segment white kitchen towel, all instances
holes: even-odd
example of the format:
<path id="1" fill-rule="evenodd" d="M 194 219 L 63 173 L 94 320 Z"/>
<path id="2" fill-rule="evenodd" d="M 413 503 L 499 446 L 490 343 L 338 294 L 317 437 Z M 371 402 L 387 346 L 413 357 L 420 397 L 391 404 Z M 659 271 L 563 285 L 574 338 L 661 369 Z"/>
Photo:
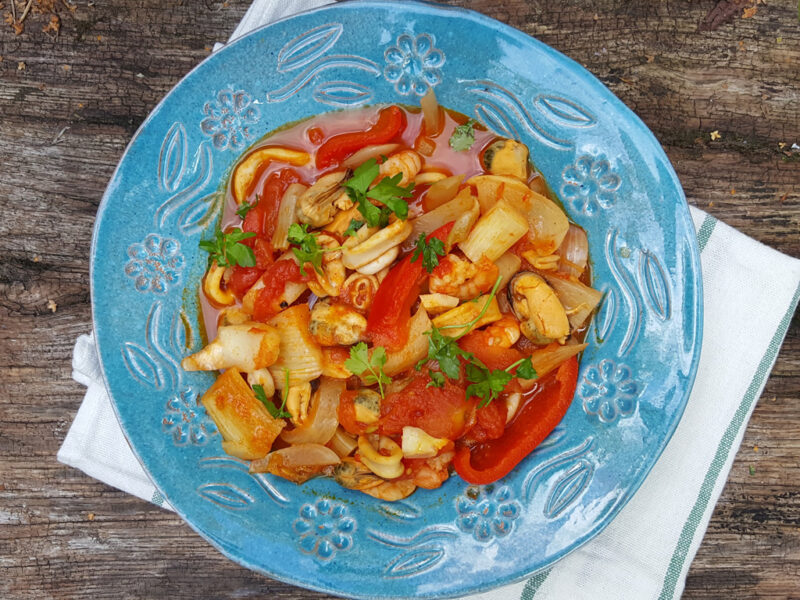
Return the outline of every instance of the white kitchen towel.
<path id="1" fill-rule="evenodd" d="M 697 378 L 682 419 L 670 443 L 638 492 L 603 533 L 547 570 L 527 580 L 472 597 L 481 600 L 531 599 L 662 600 L 680 597 L 688 569 L 699 546 L 739 446 L 750 415 L 768 377 L 800 297 L 800 260 L 788 257 L 749 238 L 699 210 L 691 208 L 701 252 L 704 293 L 704 337 Z M 135 458 L 115 417 L 99 367 L 94 339 L 91 335 L 78 338 L 73 356 L 73 378 L 89 388 L 58 455 L 58 460 L 126 492 L 170 509 Z M 301 10 L 329 4 L 331 0 L 256 0 L 232 35 L 231 40 L 256 27 Z"/>

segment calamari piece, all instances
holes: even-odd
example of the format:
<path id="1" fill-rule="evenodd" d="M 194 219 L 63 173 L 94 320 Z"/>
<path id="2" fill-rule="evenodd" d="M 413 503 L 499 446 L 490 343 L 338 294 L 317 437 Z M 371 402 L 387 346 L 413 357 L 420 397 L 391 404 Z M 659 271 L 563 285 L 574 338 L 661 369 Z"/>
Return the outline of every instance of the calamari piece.
<path id="1" fill-rule="evenodd" d="M 346 240 L 342 246 L 342 254 L 345 267 L 355 270 L 360 268 L 375 260 L 388 251 L 398 246 L 411 235 L 413 228 L 409 221 L 398 220 L 379 230 L 365 226 L 358 230 L 357 235 Z"/>
<path id="2" fill-rule="evenodd" d="M 183 359 L 182 366 L 186 371 L 204 371 L 225 369 L 233 367 L 245 372 L 252 372 L 269 366 L 275 363 L 279 355 L 280 338 L 276 328 L 263 323 L 250 322 L 237 325 L 228 325 L 219 327 L 216 339 L 198 352 Z"/>

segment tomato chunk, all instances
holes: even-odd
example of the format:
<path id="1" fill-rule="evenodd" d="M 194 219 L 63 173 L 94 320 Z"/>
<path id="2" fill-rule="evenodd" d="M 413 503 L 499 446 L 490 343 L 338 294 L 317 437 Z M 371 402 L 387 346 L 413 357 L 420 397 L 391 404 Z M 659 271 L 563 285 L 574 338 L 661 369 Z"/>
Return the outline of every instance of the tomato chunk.
<path id="1" fill-rule="evenodd" d="M 288 281 L 301 282 L 306 279 L 301 275 L 298 265 L 292 260 L 279 260 L 268 267 L 262 276 L 265 286 L 259 290 L 254 305 L 253 316 L 254 320 L 264 322 L 268 320 L 286 307 L 281 305 L 281 299 Z"/>
<path id="2" fill-rule="evenodd" d="M 496 400 L 483 407 L 478 409 L 476 413 L 476 424 L 467 432 L 466 436 L 470 441 L 479 442 L 484 442 L 502 437 L 505 429 L 507 414 L 507 409 L 504 401 L 500 400 Z"/>
<path id="3" fill-rule="evenodd" d="M 526 357 L 523 353 L 514 348 L 504 348 L 488 344 L 488 340 L 490 336 L 489 332 L 482 330 L 478 330 L 470 333 L 465 336 L 458 341 L 459 347 L 466 352 L 471 353 L 488 367 L 493 370 L 506 368 L 510 365 Z"/>
<path id="4" fill-rule="evenodd" d="M 402 433 L 403 426 L 407 425 L 417 427 L 434 437 L 454 440 L 460 437 L 466 429 L 475 404 L 474 400 L 466 401 L 464 389 L 448 380 L 443 388 L 427 387 L 430 380 L 427 374 L 417 374 L 411 382 L 403 389 L 386 396 L 381 405 L 381 418 L 378 430 L 387 435 L 397 435 Z"/>
<path id="5" fill-rule="evenodd" d="M 245 216 L 241 229 L 246 232 L 252 232 L 265 239 L 271 241 L 275 228 L 281 200 L 286 190 L 290 184 L 300 182 L 300 176 L 292 169 L 284 169 L 271 173 L 265 180 L 255 206 L 249 210 Z"/>

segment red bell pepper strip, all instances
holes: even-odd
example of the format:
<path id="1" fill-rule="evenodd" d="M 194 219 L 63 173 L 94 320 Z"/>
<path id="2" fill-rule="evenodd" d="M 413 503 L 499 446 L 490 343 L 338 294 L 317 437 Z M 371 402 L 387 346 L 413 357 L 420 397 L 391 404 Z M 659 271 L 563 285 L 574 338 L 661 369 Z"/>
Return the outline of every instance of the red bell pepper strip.
<path id="1" fill-rule="evenodd" d="M 419 295 L 421 286 L 428 274 L 424 269 L 421 258 L 411 263 L 412 254 L 408 254 L 403 260 L 390 270 L 376 291 L 367 324 L 367 333 L 375 346 L 382 346 L 391 352 L 401 350 L 408 340 L 411 307 Z M 430 234 L 427 239 L 436 238 L 445 243 L 455 222 L 450 222 Z"/>
<path id="2" fill-rule="evenodd" d="M 316 154 L 316 165 L 319 170 L 340 162 L 358 150 L 366 146 L 387 143 L 404 130 L 406 124 L 403 112 L 398 106 L 393 105 L 381 110 L 377 122 L 367 130 L 362 132 L 349 132 L 333 136 L 320 146 Z"/>
<path id="3" fill-rule="evenodd" d="M 485 485 L 496 481 L 506 475 L 541 443 L 559 423 L 566 413 L 572 401 L 577 384 L 578 366 L 577 357 L 572 357 L 559 367 L 551 381 L 545 383 L 543 390 L 523 405 L 518 413 L 507 427 L 503 436 L 498 439 L 470 446 L 463 445 L 458 448 L 453 463 L 456 471 L 462 479 L 473 485 Z"/>
<path id="4" fill-rule="evenodd" d="M 292 169 L 282 169 L 282 170 L 271 173 L 264 182 L 256 204 L 245 215 L 241 229 L 246 232 L 253 232 L 267 240 L 271 241 L 276 226 L 279 209 L 282 198 L 290 184 L 300 182 L 300 176 Z"/>

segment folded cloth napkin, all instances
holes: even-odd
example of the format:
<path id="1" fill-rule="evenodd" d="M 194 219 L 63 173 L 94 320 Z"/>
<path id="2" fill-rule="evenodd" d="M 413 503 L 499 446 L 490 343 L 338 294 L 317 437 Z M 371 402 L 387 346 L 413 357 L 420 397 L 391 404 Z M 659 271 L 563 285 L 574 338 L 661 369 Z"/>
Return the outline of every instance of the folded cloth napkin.
<path id="1" fill-rule="evenodd" d="M 680 597 L 689 566 L 701 542 L 715 504 L 721 492 L 755 404 L 768 377 L 800 297 L 800 260 L 788 257 L 749 238 L 695 208 L 691 210 L 701 252 L 704 295 L 704 339 L 696 381 L 682 419 L 670 443 L 638 492 L 601 534 L 548 569 L 524 581 L 472 597 L 476 600 L 539 599 L 667 599 Z M 104 384 L 92 334 L 78 338 L 73 355 L 73 378 L 89 388 L 58 455 L 57 459 L 115 487 L 166 508 L 170 508 L 134 456 L 117 421 Z M 301 10 L 329 4 L 332 0 L 255 0 L 230 39 L 236 38 L 254 28 Z"/>

